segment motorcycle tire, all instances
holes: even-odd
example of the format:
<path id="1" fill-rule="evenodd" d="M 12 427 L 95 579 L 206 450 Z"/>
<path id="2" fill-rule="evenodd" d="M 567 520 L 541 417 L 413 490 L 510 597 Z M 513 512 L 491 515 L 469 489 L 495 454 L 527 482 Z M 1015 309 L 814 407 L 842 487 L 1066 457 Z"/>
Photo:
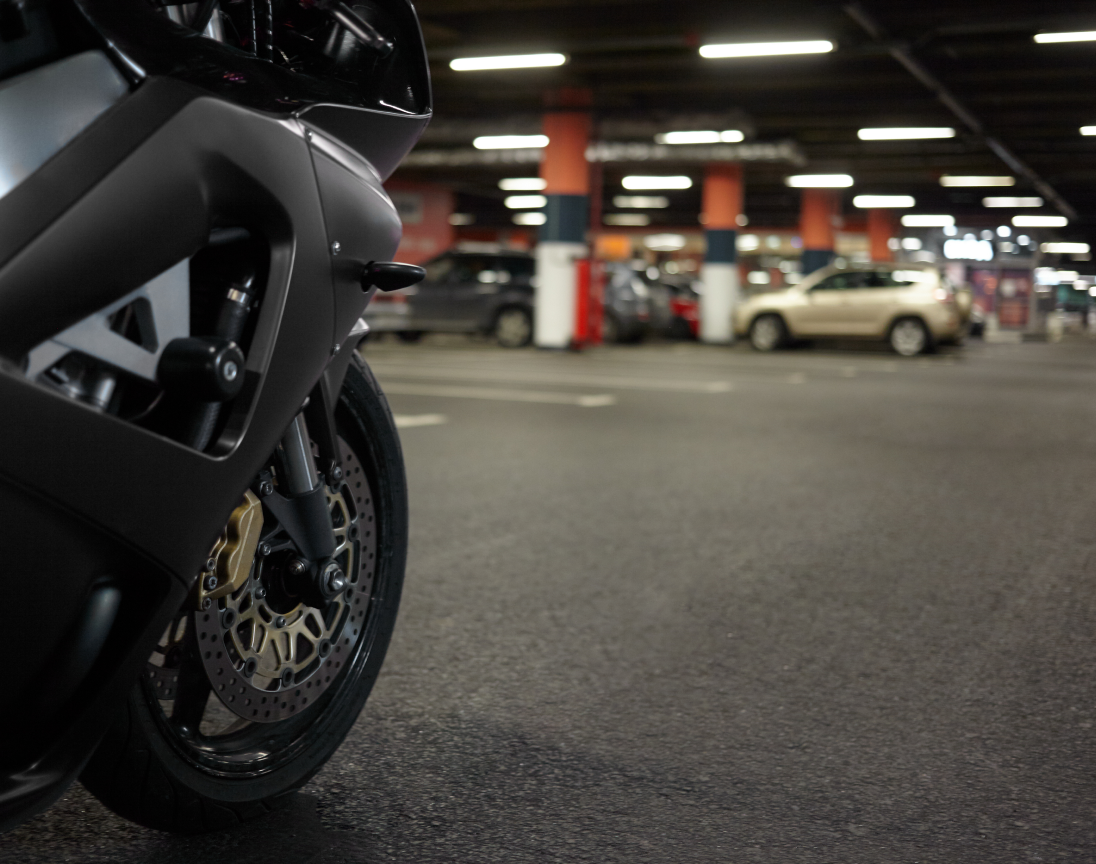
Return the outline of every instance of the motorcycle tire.
<path id="1" fill-rule="evenodd" d="M 408 530 L 407 488 L 399 439 L 387 402 L 368 366 L 355 353 L 336 407 L 336 428 L 350 452 L 344 482 L 375 517 L 375 561 L 357 629 L 354 642 L 346 644 L 345 662 L 321 695 L 296 714 L 274 722 L 251 723 L 235 716 L 236 731 L 207 736 L 172 724 L 154 682 L 145 676 L 133 687 L 125 707 L 82 772 L 80 780 L 106 806 L 128 820 L 155 829 L 179 833 L 198 834 L 231 827 L 277 809 L 330 759 L 353 726 L 377 678 L 395 624 L 405 567 Z M 177 673 L 181 695 L 184 681 L 205 673 L 200 658 Z M 214 694 L 200 712 L 228 712 Z M 195 631 L 194 616 L 202 613 L 183 607 Z M 369 566 L 364 555 L 356 559 L 361 568 Z"/>

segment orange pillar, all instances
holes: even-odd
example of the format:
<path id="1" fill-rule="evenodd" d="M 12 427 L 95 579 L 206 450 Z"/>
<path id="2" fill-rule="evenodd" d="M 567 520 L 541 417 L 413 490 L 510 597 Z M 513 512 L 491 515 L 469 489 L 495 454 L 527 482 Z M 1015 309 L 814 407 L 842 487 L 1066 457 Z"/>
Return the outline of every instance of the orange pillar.
<path id="1" fill-rule="evenodd" d="M 892 210 L 873 208 L 868 211 L 867 225 L 871 259 L 875 261 L 893 261 L 894 253 L 888 242 L 896 235 L 896 222 Z"/>
<path id="2" fill-rule="evenodd" d="M 590 173 L 586 159 L 591 127 L 588 91 L 564 90 L 550 95 L 551 108 L 543 117 L 543 132 L 548 138 L 539 172 L 545 182 L 546 208 L 537 248 L 537 283 L 535 301 L 534 337 L 536 346 L 548 348 L 568 348 L 574 338 L 577 280 L 576 261 L 587 256 L 586 238 L 589 214 Z"/>
<path id="3" fill-rule="evenodd" d="M 802 191 L 801 208 L 800 232 L 803 245 L 802 272 L 806 275 L 829 264 L 834 255 L 834 224 L 840 212 L 840 193 L 832 189 L 813 189 L 809 188 Z"/>
<path id="4" fill-rule="evenodd" d="M 554 111 L 543 115 L 543 133 L 549 138 L 539 172 L 546 183 L 545 195 L 589 195 L 589 171 L 586 159 L 586 151 L 589 140 L 591 121 L 589 113 L 584 111 Z"/>
<path id="5" fill-rule="evenodd" d="M 726 343 L 733 340 L 732 318 L 739 292 L 739 284 L 736 245 L 738 218 L 742 214 L 743 190 L 741 165 L 732 163 L 714 163 L 707 166 L 704 183 L 702 200 L 706 245 L 705 260 L 701 276 L 704 288 L 700 301 L 700 339 L 708 343 Z"/>

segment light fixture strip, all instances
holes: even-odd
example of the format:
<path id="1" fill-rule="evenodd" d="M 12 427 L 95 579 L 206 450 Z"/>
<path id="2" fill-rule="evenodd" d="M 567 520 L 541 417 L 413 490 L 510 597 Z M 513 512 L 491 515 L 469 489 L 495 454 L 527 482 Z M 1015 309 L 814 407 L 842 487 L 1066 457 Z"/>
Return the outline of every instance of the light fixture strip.
<path id="1" fill-rule="evenodd" d="M 692 181 L 690 177 L 682 175 L 660 176 L 629 175 L 623 178 L 622 183 L 623 188 L 636 191 L 645 190 L 662 190 L 687 189 L 692 187 Z"/>
<path id="2" fill-rule="evenodd" d="M 862 140 L 912 140 L 954 138 L 957 131 L 951 127 L 877 127 L 875 128 L 862 128 L 858 130 L 858 137 Z"/>
<path id="3" fill-rule="evenodd" d="M 812 174 L 810 175 L 793 175 L 785 178 L 785 185 L 794 188 L 845 188 L 853 185 L 853 178 L 846 174 Z"/>
<path id="4" fill-rule="evenodd" d="M 1016 184 L 1015 178 L 1011 176 L 970 176 L 942 175 L 939 182 L 942 187 L 1010 187 Z"/>
<path id="5" fill-rule="evenodd" d="M 915 200 L 912 196 L 904 195 L 859 195 L 854 197 L 853 202 L 854 206 L 861 209 L 892 208 L 906 208 L 915 206 Z"/>
<path id="6" fill-rule="evenodd" d="M 831 52 L 834 48 L 833 42 L 826 40 L 805 40 L 799 41 L 741 43 L 710 44 L 701 46 L 699 50 L 700 55 L 707 59 L 715 59 L 823 53 Z"/>
<path id="7" fill-rule="evenodd" d="M 1043 206 L 1044 200 L 1040 197 L 986 197 L 982 199 L 983 206 L 989 208 L 1008 208 L 1039 207 Z"/>
<path id="8" fill-rule="evenodd" d="M 473 140 L 473 146 L 477 149 L 509 149 L 538 148 L 547 146 L 549 139 L 544 135 L 503 135 L 499 136 L 479 136 Z"/>
<path id="9" fill-rule="evenodd" d="M 450 68 L 456 71 L 477 71 L 511 69 L 550 67 L 563 65 L 567 59 L 565 55 L 560 53 L 533 54 L 455 58 L 450 63 Z"/>
<path id="10" fill-rule="evenodd" d="M 1034 34 L 1034 41 L 1037 43 L 1054 43 L 1088 41 L 1096 41 L 1096 31 L 1077 31 L 1075 32 L 1059 32 Z"/>

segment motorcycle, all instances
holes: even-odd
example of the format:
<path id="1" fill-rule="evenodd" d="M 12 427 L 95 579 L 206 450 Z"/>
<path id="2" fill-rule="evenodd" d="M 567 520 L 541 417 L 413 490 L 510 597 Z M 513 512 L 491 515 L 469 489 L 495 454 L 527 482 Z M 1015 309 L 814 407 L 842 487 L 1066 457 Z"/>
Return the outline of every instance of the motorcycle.
<path id="1" fill-rule="evenodd" d="M 3 0 L 0 4 L 0 406 L 0 606 L 6 611 L 0 642 L 6 673 L 0 701 L 0 830 L 8 829 L 51 805 L 77 777 L 104 804 L 127 819 L 160 830 L 197 833 L 235 825 L 274 810 L 329 760 L 356 720 L 381 667 L 397 614 L 406 557 L 407 491 L 399 440 L 383 392 L 355 349 L 368 330 L 361 316 L 374 292 L 402 288 L 422 278 L 422 269 L 392 261 L 403 229 L 382 184 L 418 139 L 432 115 L 429 71 L 416 13 L 408 0 Z"/>

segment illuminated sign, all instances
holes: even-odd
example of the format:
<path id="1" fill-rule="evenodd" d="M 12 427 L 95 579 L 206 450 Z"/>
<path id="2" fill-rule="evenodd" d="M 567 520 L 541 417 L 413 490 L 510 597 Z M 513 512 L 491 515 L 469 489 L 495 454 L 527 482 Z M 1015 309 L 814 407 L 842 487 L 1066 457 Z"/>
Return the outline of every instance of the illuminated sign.
<path id="1" fill-rule="evenodd" d="M 994 248 L 990 241 L 976 239 L 973 234 L 966 234 L 963 239 L 953 238 L 945 241 L 943 245 L 943 253 L 947 259 L 957 259 L 983 261 L 991 261 L 994 257 Z"/>

